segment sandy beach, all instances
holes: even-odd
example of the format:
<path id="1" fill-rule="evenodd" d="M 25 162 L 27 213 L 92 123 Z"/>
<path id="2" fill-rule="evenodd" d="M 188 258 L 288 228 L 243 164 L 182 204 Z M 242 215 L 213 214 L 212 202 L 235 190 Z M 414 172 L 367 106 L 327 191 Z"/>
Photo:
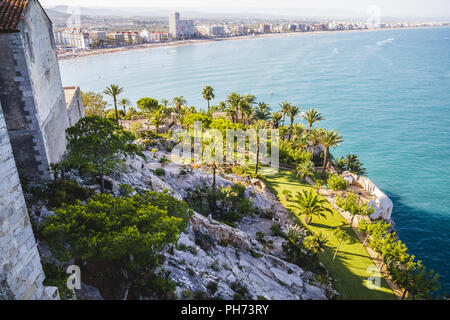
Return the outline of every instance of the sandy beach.
<path id="1" fill-rule="evenodd" d="M 210 39 L 201 39 L 185 40 L 156 43 L 150 43 L 139 45 L 134 45 L 122 47 L 98 49 L 87 51 L 74 52 L 59 54 L 58 57 L 59 60 L 66 60 L 90 56 L 129 51 L 155 48 L 162 47 L 172 47 L 212 42 L 223 41 L 238 40 L 253 39 L 274 37 L 293 36 L 298 36 L 336 33 L 359 32 L 364 32 L 383 31 L 407 29 L 411 29 L 412 27 L 407 28 L 389 28 L 379 29 L 357 30 L 329 31 L 307 32 L 298 32 L 276 33 L 253 35 L 237 36 L 233 37 Z M 429 27 L 413 27 L 416 28 L 431 28 Z"/>

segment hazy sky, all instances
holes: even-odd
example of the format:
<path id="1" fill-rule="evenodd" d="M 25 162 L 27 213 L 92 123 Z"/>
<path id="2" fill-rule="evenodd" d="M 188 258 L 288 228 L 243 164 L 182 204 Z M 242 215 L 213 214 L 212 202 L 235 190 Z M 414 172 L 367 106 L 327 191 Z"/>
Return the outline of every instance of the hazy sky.
<path id="1" fill-rule="evenodd" d="M 114 0 L 39 0 L 44 6 L 65 5 L 93 7 L 153 7 L 176 8 L 214 8 L 216 12 L 218 8 L 238 10 L 240 7 L 249 8 L 300 8 L 318 10 L 326 12 L 337 11 L 358 13 L 359 14 L 365 13 L 369 6 L 379 6 L 382 16 L 413 17 L 450 17 L 450 0 L 313 0 L 246 0 L 157 0 Z"/>

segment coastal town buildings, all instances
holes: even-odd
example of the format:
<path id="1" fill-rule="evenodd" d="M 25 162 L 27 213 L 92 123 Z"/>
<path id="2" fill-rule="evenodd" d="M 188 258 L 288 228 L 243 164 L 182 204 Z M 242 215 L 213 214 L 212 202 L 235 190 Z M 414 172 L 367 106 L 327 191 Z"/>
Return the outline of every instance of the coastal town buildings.
<path id="1" fill-rule="evenodd" d="M 197 32 L 203 35 L 211 37 L 222 37 L 226 35 L 227 33 L 225 29 L 225 26 L 221 25 L 204 25 L 196 27 L 197 31 Z"/>
<path id="2" fill-rule="evenodd" d="M 180 18 L 180 14 L 177 12 L 171 12 L 169 15 L 169 27 L 171 36 L 176 39 L 179 38 L 193 36 L 195 33 L 194 24 L 193 20 L 181 20 Z"/>
<path id="3" fill-rule="evenodd" d="M 65 45 L 69 45 L 74 48 L 80 49 L 82 50 L 89 49 L 92 43 L 92 39 L 90 38 L 89 33 L 82 31 L 84 30 L 73 28 L 75 29 L 68 29 L 63 32 L 62 37 Z"/>

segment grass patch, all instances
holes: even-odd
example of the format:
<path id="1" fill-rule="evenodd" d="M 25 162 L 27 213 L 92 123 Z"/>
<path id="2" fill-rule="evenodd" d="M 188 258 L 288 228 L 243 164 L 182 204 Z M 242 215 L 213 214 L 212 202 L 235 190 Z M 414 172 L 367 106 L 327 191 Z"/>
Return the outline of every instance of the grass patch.
<path id="1" fill-rule="evenodd" d="M 375 265 L 366 250 L 350 227 L 348 222 L 338 212 L 332 208 L 331 204 L 328 206 L 333 210 L 333 214 L 327 214 L 327 219 L 323 218 L 313 217 L 312 223 L 308 226 L 304 223 L 304 216 L 299 213 L 298 209 L 293 207 L 293 202 L 287 201 L 283 195 L 284 190 L 288 190 L 295 194 L 300 191 L 314 189 L 311 186 L 297 178 L 294 173 L 282 169 L 278 174 L 263 178 L 267 187 L 276 195 L 280 202 L 295 213 L 298 223 L 315 233 L 322 232 L 328 240 L 327 248 L 324 252 L 319 254 L 319 258 L 331 275 L 335 280 L 334 287 L 340 294 L 339 299 L 354 300 L 392 300 L 396 299 L 394 294 L 384 278 L 381 279 L 381 288 L 370 290 L 365 281 L 372 275 L 367 271 L 369 267 Z M 339 243 L 339 240 L 334 236 L 333 232 L 337 226 L 348 232 L 351 240 L 347 243 L 342 245 L 335 261 L 331 260 Z"/>

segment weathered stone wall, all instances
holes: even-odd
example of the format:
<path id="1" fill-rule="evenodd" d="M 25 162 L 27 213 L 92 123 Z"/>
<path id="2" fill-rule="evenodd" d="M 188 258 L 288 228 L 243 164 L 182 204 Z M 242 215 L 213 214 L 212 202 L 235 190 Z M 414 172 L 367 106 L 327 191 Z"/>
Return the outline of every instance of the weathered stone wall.
<path id="1" fill-rule="evenodd" d="M 64 87 L 65 98 L 67 106 L 67 111 L 69 119 L 69 125 L 72 126 L 76 124 L 79 120 L 85 116 L 85 113 L 81 95 L 81 91 L 79 87 Z"/>
<path id="2" fill-rule="evenodd" d="M 46 147 L 44 141 L 44 137 L 40 128 L 33 91 L 32 84 L 28 70 L 27 58 L 24 51 L 24 47 L 23 38 L 21 33 L 0 34 L 0 101 L 8 130 L 17 166 L 22 175 L 26 177 L 30 180 L 39 179 L 50 179 Z"/>
<path id="3" fill-rule="evenodd" d="M 59 161 L 64 152 L 66 147 L 65 130 L 69 125 L 69 120 L 67 115 L 65 98 L 62 85 L 57 57 L 52 25 L 41 5 L 35 0 L 30 0 L 24 14 L 24 18 L 19 26 L 24 41 L 24 45 L 37 113 L 37 118 L 43 133 L 49 163 L 55 163 Z"/>
<path id="4" fill-rule="evenodd" d="M 45 278 L 33 232 L 31 226 L 16 166 L 2 109 L 0 103 L 0 299 L 59 299 L 57 288 L 53 287 L 44 287 L 43 282 Z"/>

